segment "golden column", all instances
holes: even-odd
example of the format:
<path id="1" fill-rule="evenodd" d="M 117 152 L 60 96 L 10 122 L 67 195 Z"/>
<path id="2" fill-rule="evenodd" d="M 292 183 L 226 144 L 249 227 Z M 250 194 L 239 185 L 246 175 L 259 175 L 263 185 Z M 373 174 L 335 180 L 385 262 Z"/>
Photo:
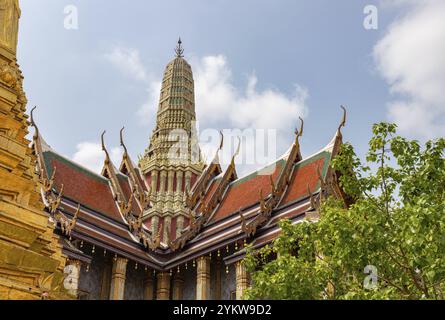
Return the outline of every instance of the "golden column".
<path id="1" fill-rule="evenodd" d="M 157 235 L 159 231 L 158 232 L 159 224 L 159 217 L 155 215 L 155 216 L 152 217 L 152 220 L 151 231 L 153 235 Z"/>
<path id="2" fill-rule="evenodd" d="M 183 190 L 182 189 L 183 181 L 182 183 L 183 177 L 183 172 L 181 171 L 177 171 L 176 174 L 177 183 L 176 190 L 177 193 L 182 193 Z"/>
<path id="3" fill-rule="evenodd" d="M 160 181 L 160 188 L 159 193 L 164 194 L 166 191 L 166 184 L 167 176 L 167 172 L 163 170 L 162 172 L 161 170 L 160 176 L 161 180 Z"/>
<path id="4" fill-rule="evenodd" d="M 176 222 L 176 238 L 180 237 L 184 227 L 184 216 L 180 215 L 182 216 L 178 216 Z"/>
<path id="5" fill-rule="evenodd" d="M 202 256 L 197 259 L 197 273 L 196 296 L 196 300 L 206 300 L 210 299 L 210 257 L 206 256 Z"/>
<path id="6" fill-rule="evenodd" d="M 113 262 L 111 279 L 110 296 L 110 300 L 123 300 L 124 298 L 125 287 L 126 273 L 126 269 L 128 261 L 127 259 L 121 257 L 117 257 Z"/>
<path id="7" fill-rule="evenodd" d="M 173 171 L 168 171 L 168 175 L 167 192 L 169 193 L 173 193 L 173 185 L 175 172 Z"/>
<path id="8" fill-rule="evenodd" d="M 245 291 L 248 287 L 250 283 L 249 276 L 249 275 L 243 262 L 244 261 L 239 261 L 235 264 L 236 274 L 236 298 L 237 300 L 241 300 L 243 295 Z"/>
<path id="9" fill-rule="evenodd" d="M 154 296 L 154 285 L 153 287 L 154 281 L 153 272 L 150 270 L 148 270 L 146 274 L 146 277 L 144 281 L 144 300 L 153 300 Z"/>
<path id="10" fill-rule="evenodd" d="M 49 215 L 45 212 L 40 192 L 41 188 L 41 181 L 35 171 L 35 163 L 36 159 L 29 146 L 30 142 L 26 137 L 29 126 L 28 117 L 25 113 L 27 101 L 23 86 L 23 77 L 18 65 L 16 55 L 19 19 L 21 14 L 18 0 L 0 0 L 0 164 L 0 300 L 9 299 L 40 299 L 44 297 L 51 299 L 66 299 L 71 297 L 64 288 L 64 270 L 66 258 L 63 254 L 59 239 L 54 233 L 54 225 L 49 222 Z"/>
<path id="11" fill-rule="evenodd" d="M 188 170 L 185 174 L 185 190 L 190 191 L 191 185 L 191 181 L 192 173 L 189 171 Z"/>
<path id="12" fill-rule="evenodd" d="M 171 275 L 167 272 L 162 272 L 157 274 L 157 290 L 156 294 L 157 300 L 169 300 L 170 298 L 170 281 Z"/>
<path id="13" fill-rule="evenodd" d="M 156 194 L 157 192 L 158 174 L 158 171 L 154 170 L 151 174 L 151 190 L 153 194 Z"/>
<path id="14" fill-rule="evenodd" d="M 163 237 L 163 241 L 168 243 L 168 240 L 171 238 L 169 232 L 171 227 L 171 223 L 172 219 L 170 215 L 166 216 L 165 215 L 164 222 Z"/>

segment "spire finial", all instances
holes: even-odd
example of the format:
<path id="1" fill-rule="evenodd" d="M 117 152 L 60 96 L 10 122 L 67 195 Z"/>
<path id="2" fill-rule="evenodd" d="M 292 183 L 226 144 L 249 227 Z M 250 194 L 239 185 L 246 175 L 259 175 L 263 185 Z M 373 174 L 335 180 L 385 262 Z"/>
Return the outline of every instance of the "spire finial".
<path id="1" fill-rule="evenodd" d="M 182 47 L 182 42 L 180 37 L 179 36 L 178 44 L 176 48 L 175 49 L 176 57 L 181 57 L 179 58 L 183 57 L 184 49 Z"/>

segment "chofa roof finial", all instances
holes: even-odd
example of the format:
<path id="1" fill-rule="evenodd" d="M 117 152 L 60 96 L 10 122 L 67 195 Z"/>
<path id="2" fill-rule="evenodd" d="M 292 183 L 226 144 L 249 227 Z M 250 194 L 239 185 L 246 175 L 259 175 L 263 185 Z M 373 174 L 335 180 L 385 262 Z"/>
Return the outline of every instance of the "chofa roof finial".
<path id="1" fill-rule="evenodd" d="M 101 136 L 101 140 L 102 150 L 105 152 L 106 158 L 105 160 L 107 164 L 108 163 L 110 162 L 110 157 L 107 149 L 106 148 L 105 144 L 104 137 L 106 133 L 106 131 L 103 131 L 102 135 Z"/>
<path id="2" fill-rule="evenodd" d="M 341 130 L 346 124 L 347 112 L 346 108 L 342 105 L 340 106 L 343 111 L 343 116 L 340 124 L 337 130 L 337 136 L 341 138 L 340 139 L 342 138 L 342 134 Z"/>
<path id="3" fill-rule="evenodd" d="M 35 131 L 35 133 L 34 138 L 38 138 L 39 134 L 39 130 L 34 120 L 34 112 L 37 107 L 38 106 L 34 106 L 31 110 L 30 115 L 30 122 L 32 127 L 34 127 Z"/>
<path id="4" fill-rule="evenodd" d="M 182 42 L 180 37 L 179 36 L 178 44 L 176 48 L 175 49 L 176 57 L 180 57 L 179 58 L 183 57 L 184 49 L 182 47 Z"/>
<path id="5" fill-rule="evenodd" d="M 123 132 L 125 128 L 126 127 L 122 127 L 122 129 L 120 131 L 120 143 L 124 150 L 124 157 L 127 157 L 128 155 L 128 151 L 124 142 L 123 136 Z"/>
<path id="6" fill-rule="evenodd" d="M 341 130 L 342 127 L 345 127 L 346 123 L 347 110 L 346 109 L 342 104 L 341 106 L 340 106 L 343 111 L 343 117 L 338 129 L 339 130 Z"/>
<path id="7" fill-rule="evenodd" d="M 238 135 L 237 139 L 238 137 L 238 145 L 236 150 L 232 157 L 231 162 L 231 164 L 230 165 L 234 167 L 235 165 L 235 158 L 240 154 L 241 140 L 241 139 Z"/>

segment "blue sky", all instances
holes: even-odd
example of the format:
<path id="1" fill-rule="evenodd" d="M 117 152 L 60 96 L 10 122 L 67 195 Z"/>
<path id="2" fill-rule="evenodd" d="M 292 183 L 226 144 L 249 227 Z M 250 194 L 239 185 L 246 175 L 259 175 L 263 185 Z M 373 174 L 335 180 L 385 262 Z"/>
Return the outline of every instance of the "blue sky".
<path id="1" fill-rule="evenodd" d="M 107 129 L 107 144 L 118 159 L 118 131 L 125 125 L 127 145 L 134 158 L 146 149 L 155 118 L 159 83 L 166 64 L 173 58 L 177 37 L 181 36 L 185 50 L 185 57 L 192 65 L 197 85 L 197 113 L 201 128 L 278 128 L 278 155 L 284 152 L 291 143 L 299 114 L 305 118 L 305 131 L 302 140 L 302 154 L 308 155 L 325 146 L 331 139 L 341 118 L 340 104 L 346 105 L 349 111 L 347 127 L 344 132 L 345 139 L 352 142 L 361 155 L 365 152 L 373 123 L 386 120 L 397 121 L 403 134 L 419 139 L 432 138 L 445 135 L 445 97 L 442 89 L 445 85 L 445 5 L 441 0 L 353 0 L 311 0 L 176 1 L 114 0 L 21 0 L 22 7 L 18 59 L 24 73 L 29 106 L 37 105 L 36 118 L 46 141 L 59 152 L 97 171 L 102 157 L 98 144 L 101 131 Z M 378 7 L 378 30 L 367 30 L 363 27 L 364 9 L 368 4 Z M 68 4 L 78 7 L 79 30 L 64 29 L 64 9 Z"/>

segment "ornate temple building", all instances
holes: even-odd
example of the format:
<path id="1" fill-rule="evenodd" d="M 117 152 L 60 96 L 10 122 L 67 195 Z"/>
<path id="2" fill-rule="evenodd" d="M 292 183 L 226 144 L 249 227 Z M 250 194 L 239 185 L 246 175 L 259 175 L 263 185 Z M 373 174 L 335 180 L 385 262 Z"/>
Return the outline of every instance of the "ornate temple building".
<path id="1" fill-rule="evenodd" d="M 316 218 L 321 197 L 329 194 L 344 198 L 330 163 L 337 153 L 342 142 L 341 128 L 345 123 L 345 117 L 330 142 L 313 155 L 303 159 L 299 144 L 303 131 L 302 122 L 288 151 L 267 168 L 262 169 L 243 177 L 238 176 L 235 164 L 236 152 L 229 166 L 223 170 L 219 160 L 219 153 L 224 146 L 223 139 L 211 162 L 204 165 L 196 138 L 194 83 L 191 67 L 184 58 L 182 44 L 179 40 L 174 59 L 166 67 L 161 89 L 156 124 L 144 155 L 135 163 L 126 149 L 123 128 L 121 132 L 121 145 L 124 152 L 120 163 L 113 163 L 107 150 L 104 131 L 102 144 L 105 160 L 101 174 L 97 174 L 64 157 L 46 143 L 35 121 L 32 109 L 30 123 L 35 128 L 31 148 L 25 138 L 29 124 L 25 112 L 26 99 L 21 86 L 22 77 L 15 60 L 19 10 L 17 1 L 0 0 L 1 27 L 0 150 L 0 298 L 29 298 L 43 295 L 53 299 L 64 298 L 64 290 L 71 298 L 125 300 L 136 299 L 240 299 L 251 282 L 243 262 L 247 244 L 256 249 L 271 243 L 281 231 L 277 223 L 282 219 L 289 219 L 294 223 Z M 24 286 L 29 289 L 28 296 L 21 291 Z M 60 274 L 65 271 L 65 280 Z"/>

